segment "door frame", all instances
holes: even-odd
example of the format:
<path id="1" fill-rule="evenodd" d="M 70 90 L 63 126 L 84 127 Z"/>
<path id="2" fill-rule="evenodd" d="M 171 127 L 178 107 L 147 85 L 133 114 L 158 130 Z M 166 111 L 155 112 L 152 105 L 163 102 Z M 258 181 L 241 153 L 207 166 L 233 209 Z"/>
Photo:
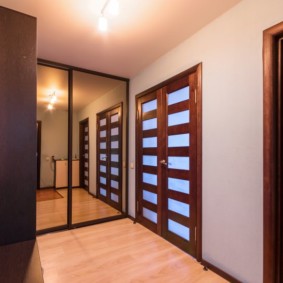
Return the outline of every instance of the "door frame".
<path id="1" fill-rule="evenodd" d="M 89 118 L 85 118 L 79 122 L 79 161 L 79 168 L 80 178 L 79 176 L 80 182 L 80 187 L 84 187 L 82 188 L 85 189 L 84 176 L 84 174 L 81 174 L 85 172 L 84 167 L 84 160 L 81 159 L 82 154 L 84 147 L 84 143 L 83 145 L 84 139 L 84 131 L 85 125 L 87 122 L 88 132 L 88 157 L 90 153 L 89 146 L 90 142 L 89 141 Z M 90 158 L 88 158 L 88 174 L 87 178 L 88 182 L 87 190 L 89 193 L 89 174 Z"/>
<path id="2" fill-rule="evenodd" d="M 37 189 L 40 189 L 40 184 L 41 172 L 40 174 L 41 166 L 41 135 L 42 121 L 37 120 L 37 152 Z"/>
<path id="3" fill-rule="evenodd" d="M 138 118 L 137 108 L 138 110 L 138 99 L 144 95 L 158 90 L 175 81 L 185 76 L 187 76 L 193 73 L 196 73 L 197 79 L 195 87 L 196 87 L 196 97 L 197 103 L 196 107 L 197 115 L 197 129 L 196 136 L 197 134 L 196 157 L 196 162 L 197 166 L 196 170 L 197 174 L 196 180 L 197 200 L 196 207 L 197 205 L 196 228 L 196 260 L 200 262 L 202 261 L 202 62 L 196 65 L 183 72 L 178 74 L 173 77 L 166 80 L 153 87 L 146 90 L 136 96 L 136 122 Z M 138 188 L 138 174 L 137 167 L 136 165 L 135 194 L 136 194 L 135 201 L 135 211 L 137 216 Z M 135 159 L 138 160 L 138 156 L 137 147 L 136 148 Z M 138 133 L 136 129 L 136 142 L 138 139 Z"/>
<path id="4" fill-rule="evenodd" d="M 282 261 L 282 229 L 282 209 L 282 186 L 281 182 L 282 162 L 282 131 L 279 129 L 282 128 L 282 105 L 279 89 L 279 61 L 277 45 L 278 41 L 283 35 L 283 22 L 263 31 L 263 123 L 263 140 L 264 144 L 263 157 L 263 184 L 264 188 L 263 195 L 264 200 L 263 215 L 264 228 L 263 235 L 264 246 L 263 249 L 263 281 L 267 283 L 277 283 L 282 282 L 282 271 L 280 272 Z"/>

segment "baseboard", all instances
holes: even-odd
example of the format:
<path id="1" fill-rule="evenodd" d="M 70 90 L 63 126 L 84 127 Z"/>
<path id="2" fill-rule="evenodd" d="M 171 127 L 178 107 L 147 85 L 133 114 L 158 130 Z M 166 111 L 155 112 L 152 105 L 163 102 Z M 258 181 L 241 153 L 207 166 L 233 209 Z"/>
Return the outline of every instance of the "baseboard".
<path id="1" fill-rule="evenodd" d="M 88 192 L 89 194 L 95 198 L 97 198 L 97 196 L 93 193 L 89 191 Z"/>
<path id="2" fill-rule="evenodd" d="M 204 268 L 208 268 L 209 269 L 220 276 L 232 283 L 242 283 L 242 282 L 235 278 L 230 275 L 217 267 L 204 260 L 202 260 L 201 263 L 204 267 Z"/>
<path id="3" fill-rule="evenodd" d="M 51 189 L 55 189 L 54 185 L 52 188 L 52 186 L 48 186 L 46 187 L 42 187 L 38 188 L 38 190 Z"/>

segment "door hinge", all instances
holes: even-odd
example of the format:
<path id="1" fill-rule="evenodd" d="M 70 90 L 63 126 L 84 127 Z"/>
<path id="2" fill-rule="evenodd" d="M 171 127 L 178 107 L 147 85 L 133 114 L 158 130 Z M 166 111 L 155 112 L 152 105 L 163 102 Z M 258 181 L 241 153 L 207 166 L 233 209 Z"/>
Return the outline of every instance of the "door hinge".
<path id="1" fill-rule="evenodd" d="M 197 103 L 197 93 L 196 88 L 194 91 L 194 95 L 195 103 Z"/>

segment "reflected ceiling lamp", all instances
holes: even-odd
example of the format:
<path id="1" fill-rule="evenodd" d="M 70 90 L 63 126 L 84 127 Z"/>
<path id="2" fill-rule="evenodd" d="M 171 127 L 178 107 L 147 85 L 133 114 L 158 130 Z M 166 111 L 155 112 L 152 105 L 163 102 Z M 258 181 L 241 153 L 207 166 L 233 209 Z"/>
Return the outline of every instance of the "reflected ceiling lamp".
<path id="1" fill-rule="evenodd" d="M 120 9 L 118 0 L 107 0 L 104 5 L 100 13 L 100 16 L 98 22 L 98 27 L 100 31 L 105 32 L 108 30 L 108 21 L 105 15 L 106 13 L 115 16 L 119 15 Z"/>
<path id="2" fill-rule="evenodd" d="M 54 109 L 54 105 L 57 100 L 57 97 L 54 90 L 50 95 L 49 93 L 49 105 L 48 103 L 47 108 L 48 110 L 52 110 Z"/>

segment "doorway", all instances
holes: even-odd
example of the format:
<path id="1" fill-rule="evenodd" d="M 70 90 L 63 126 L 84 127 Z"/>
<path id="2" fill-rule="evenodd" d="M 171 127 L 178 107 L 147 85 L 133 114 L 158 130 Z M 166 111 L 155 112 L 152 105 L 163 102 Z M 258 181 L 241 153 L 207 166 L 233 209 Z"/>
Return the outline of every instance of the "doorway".
<path id="1" fill-rule="evenodd" d="M 89 191 L 89 122 L 88 118 L 85 119 L 81 121 L 80 120 L 79 129 L 80 129 L 79 136 L 79 140 L 80 156 L 79 160 L 80 172 L 80 187 L 86 190 L 87 191 Z"/>
<path id="2" fill-rule="evenodd" d="M 97 170 L 97 194 L 98 198 L 115 208 L 121 211 L 122 207 L 122 135 L 122 103 L 97 114 L 97 163 L 98 161 Z"/>
<path id="3" fill-rule="evenodd" d="M 169 80 L 153 89 L 138 96 L 136 100 L 137 110 L 136 154 L 137 158 L 136 186 L 137 190 L 137 221 L 182 249 L 200 260 L 201 254 L 201 178 L 201 98 L 200 83 L 201 65 L 198 66 Z"/>
<path id="4" fill-rule="evenodd" d="M 264 265 L 264 282 L 271 283 L 278 283 L 283 281 L 283 245 L 282 241 L 283 235 L 283 202 L 282 179 L 282 146 L 283 106 L 283 85 L 282 81 L 283 73 L 283 22 L 282 22 L 264 31 L 263 36 L 263 59 L 264 81 L 264 174 Z"/>

